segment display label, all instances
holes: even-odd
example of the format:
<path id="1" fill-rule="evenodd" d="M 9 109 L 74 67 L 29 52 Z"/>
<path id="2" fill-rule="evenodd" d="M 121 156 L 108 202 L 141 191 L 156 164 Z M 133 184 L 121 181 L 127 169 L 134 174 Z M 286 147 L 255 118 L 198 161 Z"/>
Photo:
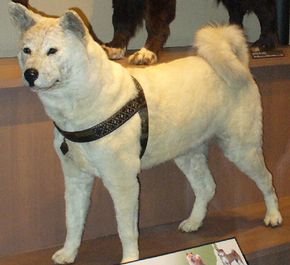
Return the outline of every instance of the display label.
<path id="1" fill-rule="evenodd" d="M 282 50 L 274 50 L 270 51 L 252 51 L 251 54 L 253 59 L 271 58 L 281 57 L 285 56 Z"/>
<path id="2" fill-rule="evenodd" d="M 145 259 L 127 263 L 125 264 L 134 265 L 248 265 L 248 264 L 235 238 L 231 238 L 223 241 L 220 241 L 200 246 L 179 251 Z"/>

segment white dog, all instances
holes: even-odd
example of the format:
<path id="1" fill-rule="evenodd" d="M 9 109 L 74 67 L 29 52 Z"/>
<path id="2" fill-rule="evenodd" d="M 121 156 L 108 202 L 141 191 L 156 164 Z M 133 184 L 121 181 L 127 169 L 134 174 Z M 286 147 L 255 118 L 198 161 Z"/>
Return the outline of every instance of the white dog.
<path id="1" fill-rule="evenodd" d="M 207 142 L 213 135 L 217 138 L 226 156 L 254 180 L 264 195 L 267 211 L 264 221 L 266 225 L 276 226 L 282 223 L 275 191 L 272 185 L 272 177 L 265 166 L 261 148 L 262 116 L 259 91 L 248 69 L 247 46 L 242 31 L 235 26 L 208 26 L 198 32 L 196 38 L 197 55 L 167 63 L 145 68 L 134 68 L 126 69 L 120 65 L 109 60 L 101 47 L 91 38 L 85 25 L 75 12 L 69 11 L 59 18 L 48 18 L 38 15 L 18 4 L 10 3 L 9 10 L 11 16 L 22 32 L 21 49 L 19 56 L 20 65 L 24 74 L 25 83 L 39 96 L 47 113 L 59 129 L 55 129 L 55 147 L 61 161 L 65 178 L 65 187 L 67 236 L 64 247 L 53 255 L 53 261 L 60 264 L 71 263 L 75 260 L 80 244 L 90 199 L 94 176 L 99 176 L 111 195 L 114 203 L 118 225 L 118 230 L 123 249 L 123 262 L 135 260 L 139 258 L 137 221 L 139 186 L 137 176 L 141 170 L 174 158 L 178 167 L 183 171 L 191 184 L 196 196 L 195 203 L 189 218 L 182 222 L 179 228 L 186 232 L 195 231 L 201 226 L 207 210 L 207 204 L 215 194 L 215 184 L 207 165 Z M 79 143 L 64 138 L 64 136 L 96 126 L 111 117 L 141 93 L 137 83 L 132 76 L 140 82 L 146 98 L 149 115 L 149 137 L 145 154 L 140 158 L 141 147 L 142 115 L 137 113 L 121 126 L 98 140 Z"/>

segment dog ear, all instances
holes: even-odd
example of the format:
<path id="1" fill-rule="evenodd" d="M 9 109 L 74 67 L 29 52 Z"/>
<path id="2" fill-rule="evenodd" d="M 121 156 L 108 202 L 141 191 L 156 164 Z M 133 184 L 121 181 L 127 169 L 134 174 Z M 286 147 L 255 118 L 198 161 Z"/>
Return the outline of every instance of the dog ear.
<path id="1" fill-rule="evenodd" d="M 75 11 L 71 10 L 68 10 L 60 19 L 60 24 L 62 28 L 66 31 L 66 30 L 70 31 L 76 35 L 79 39 L 84 40 L 85 37 L 87 33 L 87 29 L 84 23 L 81 18 Z"/>
<path id="2" fill-rule="evenodd" d="M 25 31 L 37 23 L 39 16 L 40 15 L 38 15 L 27 9 L 27 8 L 20 4 L 12 2 L 8 3 L 8 12 L 9 10 L 10 17 L 14 23 L 21 31 Z"/>

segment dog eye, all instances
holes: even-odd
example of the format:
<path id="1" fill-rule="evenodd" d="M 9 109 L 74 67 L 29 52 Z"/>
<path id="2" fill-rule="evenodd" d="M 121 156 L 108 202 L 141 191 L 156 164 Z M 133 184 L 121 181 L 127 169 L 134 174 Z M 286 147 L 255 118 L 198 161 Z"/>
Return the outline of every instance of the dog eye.
<path id="1" fill-rule="evenodd" d="M 55 48 L 50 48 L 47 53 L 47 55 L 51 55 L 55 54 L 58 50 Z"/>
<path id="2" fill-rule="evenodd" d="M 24 53 L 27 54 L 31 54 L 31 49 L 27 47 L 24 47 L 23 50 Z"/>

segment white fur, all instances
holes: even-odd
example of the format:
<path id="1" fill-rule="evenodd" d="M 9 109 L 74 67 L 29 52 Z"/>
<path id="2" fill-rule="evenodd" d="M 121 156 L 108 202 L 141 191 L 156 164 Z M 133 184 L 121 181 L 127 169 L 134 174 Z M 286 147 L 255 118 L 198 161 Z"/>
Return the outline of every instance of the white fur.
<path id="1" fill-rule="evenodd" d="M 143 47 L 138 51 L 129 56 L 129 58 L 128 59 L 130 64 L 141 65 L 149 65 L 157 63 L 157 55 L 153 52 Z"/>
<path id="2" fill-rule="evenodd" d="M 138 233 L 137 224 L 139 187 L 137 175 L 142 168 L 147 168 L 174 158 L 177 165 L 184 172 L 192 186 L 196 199 L 191 215 L 180 224 L 180 229 L 186 232 L 198 230 L 206 214 L 207 204 L 214 195 L 215 184 L 207 165 L 207 142 L 213 135 L 217 138 L 226 156 L 254 180 L 264 195 L 267 209 L 265 220 L 266 225 L 278 226 L 282 221 L 278 208 L 277 198 L 272 183 L 272 177 L 265 166 L 261 147 L 262 117 L 259 91 L 249 72 L 247 64 L 247 49 L 245 40 L 241 32 L 236 26 L 206 27 L 197 33 L 198 56 L 193 56 L 168 63 L 140 69 L 134 68 L 126 69 L 108 59 L 103 49 L 92 39 L 84 25 L 76 13 L 69 11 L 59 19 L 44 18 L 35 15 L 20 5 L 11 3 L 9 7 L 11 16 L 22 31 L 21 46 L 31 48 L 32 52 L 29 56 L 20 51 L 19 58 L 22 70 L 32 67 L 39 71 L 39 78 L 32 89 L 38 94 L 48 115 L 65 131 L 76 131 L 85 129 L 104 121 L 137 94 L 136 89 L 130 75 L 134 75 L 143 87 L 149 108 L 149 140 L 147 148 L 141 162 L 139 158 L 140 146 L 140 117 L 136 115 L 120 128 L 100 140 L 88 143 L 75 143 L 68 141 L 69 151 L 65 156 L 58 150 L 63 138 L 55 129 L 55 147 L 61 161 L 65 178 L 65 186 L 67 237 L 63 248 L 53 256 L 54 262 L 61 264 L 74 262 L 80 244 L 91 192 L 94 176 L 99 176 L 111 195 L 115 206 L 118 229 L 123 249 L 123 262 L 138 259 Z M 50 47 L 57 48 L 59 52 L 48 56 L 47 51 Z"/>
<path id="3" fill-rule="evenodd" d="M 197 32 L 196 37 L 195 44 L 198 50 L 198 54 L 206 59 L 213 68 L 228 85 L 237 87 L 237 88 L 245 86 L 252 77 L 251 76 L 248 65 L 248 52 L 243 33 L 241 29 L 234 25 L 229 25 L 231 26 L 215 27 L 215 26 L 203 28 Z"/>
<path id="4" fill-rule="evenodd" d="M 106 52 L 108 56 L 108 58 L 115 60 L 121 59 L 125 56 L 126 50 L 126 48 L 117 48 L 111 47 L 104 45 L 102 45 L 102 46 Z"/>

